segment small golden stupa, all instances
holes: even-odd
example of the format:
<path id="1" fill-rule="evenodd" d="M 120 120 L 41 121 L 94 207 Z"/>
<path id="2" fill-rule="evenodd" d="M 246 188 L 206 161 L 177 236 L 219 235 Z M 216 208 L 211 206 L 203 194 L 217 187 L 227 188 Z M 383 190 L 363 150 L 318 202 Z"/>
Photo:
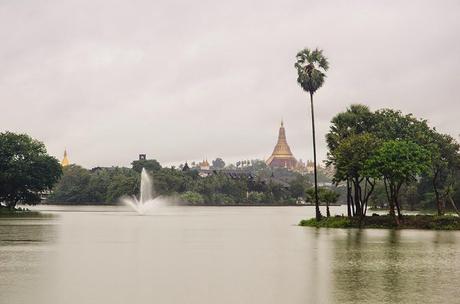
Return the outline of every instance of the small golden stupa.
<path id="1" fill-rule="evenodd" d="M 266 162 L 267 165 L 271 167 L 282 167 L 290 169 L 294 169 L 297 165 L 297 161 L 294 157 L 287 142 L 286 137 L 283 121 L 281 121 L 281 125 L 279 131 L 278 140 L 273 152 L 269 159 Z"/>
<path id="2" fill-rule="evenodd" d="M 70 163 L 68 158 L 67 155 L 66 148 L 64 151 L 64 156 L 61 162 L 61 166 L 64 167 L 69 166 Z"/>
<path id="3" fill-rule="evenodd" d="M 197 165 L 199 166 L 201 170 L 208 170 L 210 169 L 210 165 L 208 161 L 207 160 L 207 159 L 204 160 Z"/>

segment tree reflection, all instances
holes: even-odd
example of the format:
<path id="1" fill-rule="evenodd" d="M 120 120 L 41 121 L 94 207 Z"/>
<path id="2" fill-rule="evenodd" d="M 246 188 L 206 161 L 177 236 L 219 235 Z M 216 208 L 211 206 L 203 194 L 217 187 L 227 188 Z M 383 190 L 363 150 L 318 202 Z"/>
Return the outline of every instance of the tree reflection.
<path id="1" fill-rule="evenodd" d="M 460 279 L 460 273 L 455 266 L 460 255 L 460 250 L 456 244 L 460 235 L 456 233 L 406 230 L 350 230 L 345 231 L 345 236 L 337 235 L 333 241 L 334 245 L 332 273 L 335 287 L 334 294 L 334 302 L 340 303 L 436 303 L 442 300 L 449 302 L 446 298 L 453 301 L 459 296 L 459 291 L 451 287 L 449 283 Z M 452 291 L 447 293 L 446 288 Z"/>

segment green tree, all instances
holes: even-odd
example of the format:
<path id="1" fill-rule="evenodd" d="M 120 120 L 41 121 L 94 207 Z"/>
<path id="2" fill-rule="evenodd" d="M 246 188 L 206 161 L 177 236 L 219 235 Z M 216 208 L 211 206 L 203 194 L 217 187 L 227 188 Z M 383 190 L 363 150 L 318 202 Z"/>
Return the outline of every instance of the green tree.
<path id="1" fill-rule="evenodd" d="M 296 199 L 299 198 L 305 198 L 305 192 L 308 186 L 309 186 L 308 181 L 306 177 L 299 174 L 296 178 L 289 182 L 289 188 L 290 196 Z"/>
<path id="2" fill-rule="evenodd" d="M 137 160 L 132 162 L 132 169 L 135 171 L 139 173 L 141 173 L 142 169 L 144 168 L 148 171 L 153 172 L 157 171 L 161 169 L 161 167 L 160 163 L 156 160 Z"/>
<path id="3" fill-rule="evenodd" d="M 334 204 L 338 201 L 339 195 L 339 193 L 327 188 L 320 188 L 320 194 L 319 192 L 320 197 L 320 201 L 326 203 L 326 213 L 327 217 L 330 217 L 330 210 L 329 208 L 330 204 Z"/>
<path id="4" fill-rule="evenodd" d="M 431 135 L 432 143 L 429 145 L 432 158 L 430 175 L 432 180 L 432 184 L 436 200 L 436 204 L 438 215 L 443 215 L 445 209 L 446 201 L 450 202 L 454 210 L 458 212 L 457 208 L 452 198 L 455 186 L 457 182 L 456 174 L 460 169 L 460 145 L 451 136 L 439 133 L 432 129 Z"/>
<path id="5" fill-rule="evenodd" d="M 120 168 L 116 167 L 106 168 L 100 168 L 91 171 L 75 165 L 71 165 L 63 169 L 63 175 L 53 189 L 52 193 L 47 201 L 58 203 L 92 203 L 115 202 L 123 195 L 132 195 L 137 194 L 139 179 L 139 174 L 133 170 L 128 168 Z"/>
<path id="6" fill-rule="evenodd" d="M 359 216 L 365 216 L 369 199 L 375 187 L 375 179 L 365 171 L 366 162 L 372 157 L 379 145 L 379 141 L 374 135 L 367 133 L 363 133 L 349 136 L 342 140 L 338 146 L 330 153 L 330 159 L 333 159 L 336 170 L 334 178 L 336 182 L 341 181 L 347 181 L 347 188 L 351 191 L 351 184 L 354 193 L 352 197 L 349 193 L 348 206 L 353 210 L 347 212 Z"/>
<path id="7" fill-rule="evenodd" d="M 383 143 L 382 145 L 366 163 L 366 170 L 369 175 L 379 179 L 383 179 L 390 208 L 390 215 L 394 217 L 397 224 L 399 224 L 399 220 L 395 217 L 395 206 L 397 210 L 399 219 L 402 217 L 399 199 L 399 195 L 401 188 L 404 184 L 408 184 L 415 181 L 420 175 L 428 171 L 430 167 L 430 156 L 429 151 L 417 144 L 409 141 L 399 140 L 391 140 Z"/>
<path id="8" fill-rule="evenodd" d="M 405 185 L 402 186 L 401 193 L 401 206 L 406 205 L 408 209 L 409 210 L 414 211 L 415 209 L 416 204 L 420 201 L 420 198 L 417 191 L 417 182 L 412 182 L 412 183 Z"/>
<path id="9" fill-rule="evenodd" d="M 361 179 L 362 170 L 356 170 L 357 168 L 362 169 L 363 157 L 368 157 L 368 153 L 366 147 L 362 145 L 371 138 L 361 137 L 357 137 L 353 139 L 348 138 L 364 134 L 373 134 L 375 121 L 374 113 L 367 106 L 359 104 L 352 104 L 347 110 L 336 115 L 331 121 L 330 129 L 326 137 L 327 144 L 329 150 L 326 165 L 336 167 L 334 178 L 334 182 L 338 183 L 342 181 L 346 181 L 347 212 L 348 216 L 357 215 L 364 215 L 366 210 L 362 208 L 362 202 L 364 197 L 364 204 L 367 205 L 367 194 L 362 194 L 363 189 L 366 190 L 371 186 L 369 178 Z M 354 155 L 349 159 L 343 155 L 344 153 Z M 354 161 L 356 164 L 348 165 L 349 161 Z M 352 149 L 355 151 L 347 151 L 347 149 Z M 354 148 L 355 143 L 359 146 Z M 372 191 L 368 192 L 369 196 Z M 376 148 L 372 144 L 371 147 Z"/>
<path id="10" fill-rule="evenodd" d="M 336 192 L 326 187 L 319 187 L 318 190 L 319 201 L 326 204 L 326 216 L 330 218 L 330 212 L 329 208 L 330 204 L 333 204 L 337 202 L 340 195 Z M 309 202 L 314 202 L 315 194 L 315 189 L 313 188 L 309 188 L 305 190 L 306 197 L 306 201 Z"/>
<path id="11" fill-rule="evenodd" d="M 60 177 L 62 173 L 61 167 L 57 159 L 48 155 L 44 144 L 24 134 L 17 134 L 9 132 L 0 133 L 0 202 L 5 203 L 8 208 L 13 209 L 17 203 L 32 204 L 36 204 L 40 202 L 42 193 L 50 190 Z"/>
<path id="12" fill-rule="evenodd" d="M 339 113 L 332 118 L 330 129 L 326 137 L 328 149 L 332 152 L 338 147 L 341 142 L 350 136 L 365 133 L 372 133 L 374 130 L 375 120 L 375 116 L 368 106 L 360 104 L 352 104 L 343 112 Z"/>
<path id="13" fill-rule="evenodd" d="M 135 174 L 132 173 L 128 174 L 119 173 L 112 176 L 110 183 L 108 186 L 105 201 L 108 202 L 115 202 L 121 197 L 127 195 L 131 196 L 139 194 L 140 182 L 140 177 L 137 173 Z"/>
<path id="14" fill-rule="evenodd" d="M 255 159 L 250 161 L 251 167 L 251 169 L 254 173 L 255 172 L 261 171 L 267 169 L 267 164 L 262 160 Z"/>
<path id="15" fill-rule="evenodd" d="M 256 203 L 254 204 L 263 203 L 264 198 L 264 194 L 265 193 L 261 192 L 252 191 L 248 193 L 248 201 L 251 203 Z"/>
<path id="16" fill-rule="evenodd" d="M 401 111 L 390 109 L 382 109 L 376 111 L 373 116 L 373 129 L 372 133 L 377 137 L 383 141 L 394 140 L 402 140 L 411 141 L 423 147 L 431 143 L 431 131 L 426 120 L 416 118 L 411 114 L 404 115 Z"/>
<path id="17" fill-rule="evenodd" d="M 316 147 L 315 121 L 314 118 L 314 109 L 313 96 L 318 89 L 323 85 L 326 77 L 325 73 L 328 69 L 329 66 L 327 58 L 323 55 L 322 50 L 317 49 L 313 50 L 306 48 L 297 53 L 295 66 L 298 76 L 297 81 L 304 91 L 308 92 L 310 96 L 310 101 L 312 121 L 313 148 L 314 156 L 314 175 L 315 197 L 315 203 L 316 219 L 321 220 L 321 213 L 319 207 L 317 172 Z"/>
<path id="18" fill-rule="evenodd" d="M 118 171 L 120 169 L 116 168 L 117 169 L 106 169 L 98 170 L 95 172 L 90 172 L 90 178 L 88 184 L 87 182 L 87 187 L 86 191 L 90 197 L 89 201 L 96 202 L 105 202 L 107 195 L 107 190 L 110 183 L 111 183 L 112 177 L 115 173 L 114 171 Z"/>
<path id="19" fill-rule="evenodd" d="M 76 165 L 71 165 L 64 168 L 62 177 L 58 181 L 53 189 L 53 191 L 48 200 L 54 202 L 95 202 L 96 200 L 92 196 L 89 190 L 89 186 L 91 178 L 91 174 L 88 170 Z"/>
<path id="20" fill-rule="evenodd" d="M 183 202 L 185 202 L 193 204 L 200 204 L 204 203 L 204 199 L 203 196 L 199 193 L 192 191 L 187 191 L 180 195 L 179 199 Z"/>
<path id="21" fill-rule="evenodd" d="M 387 202 L 388 202 L 384 183 L 381 180 L 377 180 L 374 189 L 369 199 L 369 205 L 373 208 L 384 209 L 386 206 Z"/>

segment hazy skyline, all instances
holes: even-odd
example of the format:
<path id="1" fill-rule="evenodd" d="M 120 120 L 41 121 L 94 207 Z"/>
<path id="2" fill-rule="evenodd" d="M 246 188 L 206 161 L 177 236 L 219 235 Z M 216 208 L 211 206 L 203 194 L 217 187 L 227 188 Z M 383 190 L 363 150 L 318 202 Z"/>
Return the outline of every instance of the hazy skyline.
<path id="1" fill-rule="evenodd" d="M 307 96 L 296 83 L 295 54 L 304 47 L 321 47 L 331 63 L 326 81 L 315 97 L 319 156 L 324 159 L 326 152 L 324 137 L 332 117 L 352 103 L 363 103 L 374 109 L 390 107 L 425 118 L 440 131 L 458 138 L 459 130 L 460 95 L 458 88 L 460 77 L 460 1 L 372 1 L 277 1 L 202 1 L 198 2 L 174 1 L 0 1 L 0 36 L 2 43 L 0 50 L 0 131 L 24 132 L 44 142 L 49 153 L 61 159 L 64 148 L 68 149 L 70 161 L 86 167 L 128 165 L 140 152 L 165 164 L 221 157 L 227 161 L 269 157 L 276 142 L 280 119 L 284 120 L 288 141 L 296 159 L 312 159 L 310 118 L 307 106 Z"/>

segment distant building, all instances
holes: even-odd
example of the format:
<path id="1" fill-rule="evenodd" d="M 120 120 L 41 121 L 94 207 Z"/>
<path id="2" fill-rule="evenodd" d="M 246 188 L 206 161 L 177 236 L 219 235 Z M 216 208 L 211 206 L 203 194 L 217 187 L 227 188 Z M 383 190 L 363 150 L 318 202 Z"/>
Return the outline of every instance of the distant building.
<path id="1" fill-rule="evenodd" d="M 146 160 L 146 154 L 139 154 L 139 160 Z"/>
<path id="2" fill-rule="evenodd" d="M 184 171 L 185 172 L 190 170 L 190 168 L 187 162 L 184 163 L 186 164 L 182 167 L 182 171 Z"/>
<path id="3" fill-rule="evenodd" d="M 198 164 L 199 169 L 202 170 L 208 170 L 210 169 L 210 165 L 208 161 L 206 160 L 208 159 L 204 160 Z"/>
<path id="4" fill-rule="evenodd" d="M 66 148 L 64 151 L 64 156 L 61 162 L 61 166 L 64 167 L 69 166 L 70 163 L 68 158 Z"/>
<path id="5" fill-rule="evenodd" d="M 274 149 L 272 154 L 268 160 L 267 158 L 266 164 L 271 167 L 277 167 L 286 168 L 292 170 L 297 169 L 297 161 L 293 155 L 287 142 L 283 121 L 281 121 L 281 125 L 279 129 L 278 141 Z"/>
<path id="6" fill-rule="evenodd" d="M 314 162 L 312 160 L 308 160 L 306 166 L 306 172 L 310 174 L 313 173 L 314 173 Z"/>

